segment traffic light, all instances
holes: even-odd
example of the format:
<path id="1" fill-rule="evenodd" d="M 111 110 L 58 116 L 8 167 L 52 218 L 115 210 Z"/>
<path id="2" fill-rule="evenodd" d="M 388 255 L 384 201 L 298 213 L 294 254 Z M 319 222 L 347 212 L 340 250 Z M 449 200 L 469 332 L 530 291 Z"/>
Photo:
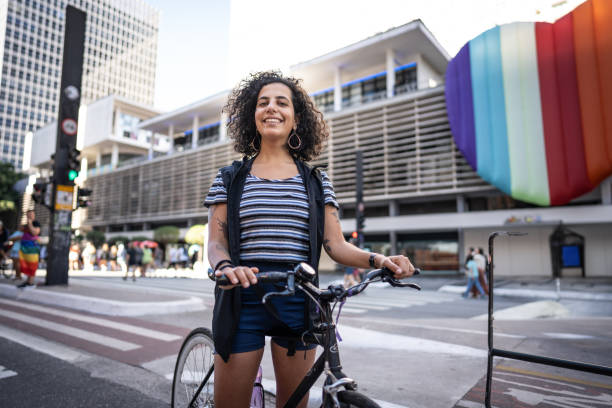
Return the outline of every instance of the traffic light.
<path id="1" fill-rule="evenodd" d="M 79 156 L 81 152 L 73 146 L 68 152 L 68 177 L 69 181 L 74 181 L 78 177 L 80 170 L 80 160 Z"/>
<path id="2" fill-rule="evenodd" d="M 358 231 L 363 232 L 363 231 L 365 227 L 365 215 L 363 212 L 359 211 L 358 210 L 357 217 L 357 229 Z"/>
<path id="3" fill-rule="evenodd" d="M 78 188 L 77 191 L 77 208 L 86 208 L 90 206 L 91 202 L 89 197 L 92 193 L 91 189 L 82 188 Z"/>
<path id="4" fill-rule="evenodd" d="M 357 231 L 353 231 L 351 235 L 352 238 L 356 240 L 357 239 L 359 235 Z"/>
<path id="5" fill-rule="evenodd" d="M 39 204 L 43 204 L 44 202 L 44 198 L 46 191 L 47 187 L 47 183 L 43 183 L 39 182 L 34 184 L 33 189 L 32 198 L 35 202 Z"/>

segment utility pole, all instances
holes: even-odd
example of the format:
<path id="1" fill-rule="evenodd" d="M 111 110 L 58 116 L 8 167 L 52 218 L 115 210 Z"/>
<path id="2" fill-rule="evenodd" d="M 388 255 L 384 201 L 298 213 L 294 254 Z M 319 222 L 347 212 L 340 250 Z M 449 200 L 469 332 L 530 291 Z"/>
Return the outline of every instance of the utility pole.
<path id="1" fill-rule="evenodd" d="M 62 69 L 57 127 L 56 149 L 54 157 L 52 199 L 50 223 L 49 259 L 47 265 L 46 285 L 68 284 L 68 256 L 71 240 L 71 234 L 72 214 L 74 202 L 74 180 L 78 175 L 80 169 L 79 160 L 79 152 L 76 147 L 79 108 L 80 104 L 85 32 L 86 13 L 71 6 L 66 6 Z"/>

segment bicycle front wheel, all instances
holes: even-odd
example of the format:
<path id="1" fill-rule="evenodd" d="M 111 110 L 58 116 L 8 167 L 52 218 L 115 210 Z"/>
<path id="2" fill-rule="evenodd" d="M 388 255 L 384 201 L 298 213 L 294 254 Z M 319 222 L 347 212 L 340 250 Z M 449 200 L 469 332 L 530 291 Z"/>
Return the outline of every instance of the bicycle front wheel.
<path id="1" fill-rule="evenodd" d="M 380 408 L 380 406 L 369 398 L 360 393 L 353 391 L 345 390 L 338 392 L 338 399 L 340 403 L 341 408 Z"/>
<path id="2" fill-rule="evenodd" d="M 180 350 L 177 360 L 174 373 L 172 391 L 172 408 L 183 408 L 188 407 L 190 403 L 208 374 L 210 376 L 199 392 L 192 407 L 214 407 L 214 375 L 212 373 L 214 358 L 214 346 L 211 331 L 204 328 L 196 328 L 187 336 Z"/>

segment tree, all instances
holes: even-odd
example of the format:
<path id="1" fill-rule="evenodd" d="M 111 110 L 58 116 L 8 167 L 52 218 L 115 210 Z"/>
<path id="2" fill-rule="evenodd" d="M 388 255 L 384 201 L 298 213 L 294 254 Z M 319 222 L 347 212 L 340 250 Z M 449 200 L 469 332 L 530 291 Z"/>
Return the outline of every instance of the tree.
<path id="1" fill-rule="evenodd" d="M 185 242 L 189 244 L 197 244 L 201 246 L 204 245 L 204 238 L 206 231 L 207 225 L 197 224 L 191 227 L 187 232 L 185 238 Z"/>
<path id="2" fill-rule="evenodd" d="M 14 188 L 14 185 L 25 176 L 19 173 L 15 172 L 14 166 L 10 163 L 6 162 L 0 162 L 0 218 L 7 229 L 11 230 L 16 229 L 19 204 L 18 206 L 20 195 Z"/>
<path id="3" fill-rule="evenodd" d="M 126 236 L 122 236 L 118 235 L 113 237 L 108 240 L 109 244 L 114 245 L 115 243 L 115 245 L 120 242 L 126 245 L 131 240 Z"/>
<path id="4" fill-rule="evenodd" d="M 154 241 L 164 244 L 174 243 L 178 242 L 179 238 L 179 228 L 174 226 L 163 226 L 155 229 L 154 232 Z"/>
<path id="5" fill-rule="evenodd" d="M 91 230 L 86 233 L 86 239 L 92 242 L 95 247 L 100 247 L 105 241 L 105 234 L 101 231 L 95 230 Z"/>

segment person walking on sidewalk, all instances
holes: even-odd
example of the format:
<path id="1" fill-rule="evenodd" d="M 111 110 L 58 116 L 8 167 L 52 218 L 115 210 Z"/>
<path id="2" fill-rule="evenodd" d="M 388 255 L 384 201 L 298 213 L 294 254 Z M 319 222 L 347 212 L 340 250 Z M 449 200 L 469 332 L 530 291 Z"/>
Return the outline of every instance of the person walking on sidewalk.
<path id="1" fill-rule="evenodd" d="M 478 267 L 473 255 L 470 254 L 467 258 L 466 267 L 466 274 L 468 281 L 466 291 L 461 295 L 465 298 L 467 298 L 473 286 L 475 285 L 477 289 L 480 294 L 480 297 L 485 297 L 485 293 L 482 287 L 479 282 L 478 277 Z"/>
<path id="2" fill-rule="evenodd" d="M 23 234 L 20 241 L 19 260 L 21 273 L 27 276 L 26 280 L 17 287 L 21 288 L 34 286 L 34 278 L 38 267 L 40 247 L 38 243 L 40 231 L 40 224 L 35 218 L 35 214 L 34 210 L 28 210 L 26 214 L 27 223 L 22 228 Z"/>
<path id="3" fill-rule="evenodd" d="M 338 214 L 338 206 L 330 179 L 325 172 L 310 167 L 305 163 L 317 157 L 329 132 L 322 115 L 296 79 L 284 77 L 275 72 L 264 72 L 252 75 L 231 92 L 225 109 L 228 114 L 229 133 L 236 151 L 244 155 L 244 159 L 219 170 L 204 203 L 209 209 L 209 228 L 208 259 L 217 276 L 226 275 L 233 285 L 215 288 L 215 303 L 212 326 L 215 349 L 214 403 L 216 408 L 248 407 L 253 385 L 263 355 L 266 334 L 300 332 L 312 324 L 317 315 L 313 304 L 300 289 L 293 296 L 271 299 L 275 311 L 261 303 L 261 296 L 269 291 L 276 291 L 275 285 L 256 285 L 258 272 L 291 270 L 296 263 L 307 262 L 317 271 L 322 245 L 334 261 L 352 267 L 389 267 L 398 279 L 411 276 L 415 271 L 408 258 L 401 256 L 386 256 L 361 250 L 344 240 Z M 271 344 L 273 365 L 275 370 L 277 406 L 283 406 L 302 378 L 313 365 L 315 354 L 314 346 L 272 336 Z M 307 395 L 296 408 L 305 408 L 308 400 Z"/>

